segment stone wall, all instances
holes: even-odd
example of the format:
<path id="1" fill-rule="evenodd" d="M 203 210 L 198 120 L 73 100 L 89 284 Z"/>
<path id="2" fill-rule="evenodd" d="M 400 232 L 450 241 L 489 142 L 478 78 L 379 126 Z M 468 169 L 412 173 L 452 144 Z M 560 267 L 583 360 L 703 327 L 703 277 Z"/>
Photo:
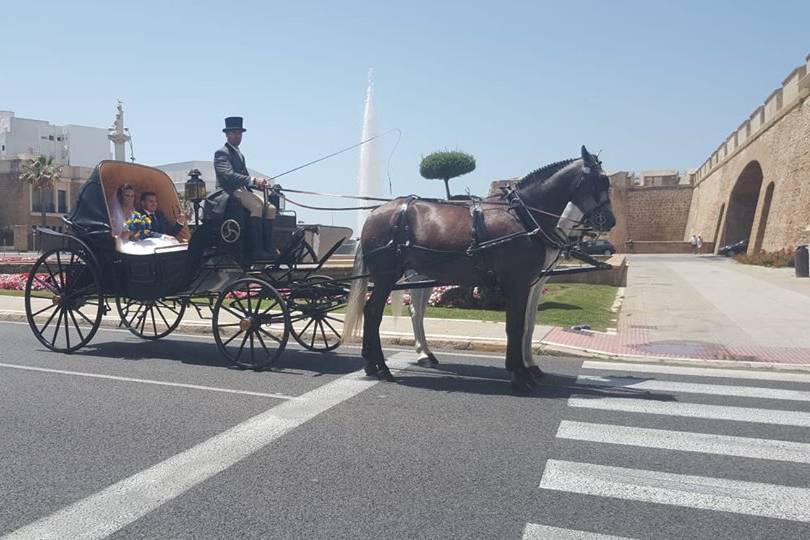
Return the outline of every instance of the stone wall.
<path id="1" fill-rule="evenodd" d="M 809 55 L 805 64 L 794 69 L 777 89 L 711 155 L 697 171 L 694 194 L 683 239 L 694 233 L 719 246 L 734 235 L 730 229 L 737 227 L 735 215 L 727 224 L 730 206 L 741 203 L 733 200 L 732 193 L 739 184 L 737 192 L 746 191 L 743 183 L 751 170 L 761 170 L 761 183 L 756 194 L 750 196 L 750 204 L 755 206 L 749 241 L 749 254 L 761 249 L 769 251 L 793 247 L 810 239 L 810 130 L 810 60 Z M 771 185 L 771 197 L 768 205 L 768 192 Z"/>
<path id="2" fill-rule="evenodd" d="M 611 175 L 611 202 L 617 223 L 607 236 L 619 252 L 626 252 L 627 241 L 658 241 L 667 242 L 683 240 L 692 197 L 692 187 L 688 185 L 664 186 L 637 186 L 631 185 L 629 173 L 623 171 Z"/>
<path id="3" fill-rule="evenodd" d="M 683 240 L 692 196 L 692 186 L 667 186 L 665 187 L 640 187 L 627 189 L 627 233 L 630 240 L 666 241 Z"/>
<path id="4" fill-rule="evenodd" d="M 649 254 L 687 254 L 694 253 L 695 249 L 691 242 L 681 241 L 634 241 L 628 243 L 624 246 L 626 253 Z M 699 253 L 704 254 L 712 253 L 714 250 L 714 244 L 710 242 L 704 242 Z"/>

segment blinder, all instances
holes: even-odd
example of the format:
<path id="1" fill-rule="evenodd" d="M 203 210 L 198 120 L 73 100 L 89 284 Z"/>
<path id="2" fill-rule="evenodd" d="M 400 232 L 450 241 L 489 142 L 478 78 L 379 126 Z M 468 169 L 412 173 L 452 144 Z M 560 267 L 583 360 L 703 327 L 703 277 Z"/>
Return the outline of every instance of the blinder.
<path id="1" fill-rule="evenodd" d="M 583 220 L 600 229 L 607 225 L 608 219 L 605 213 L 599 210 L 604 208 L 610 203 L 609 194 L 610 180 L 598 171 L 594 171 L 591 167 L 584 166 L 578 180 L 575 185 L 575 198 L 574 203 L 579 209 L 583 216 Z M 583 195 L 579 195 L 580 189 L 586 181 L 592 181 L 594 189 Z"/>

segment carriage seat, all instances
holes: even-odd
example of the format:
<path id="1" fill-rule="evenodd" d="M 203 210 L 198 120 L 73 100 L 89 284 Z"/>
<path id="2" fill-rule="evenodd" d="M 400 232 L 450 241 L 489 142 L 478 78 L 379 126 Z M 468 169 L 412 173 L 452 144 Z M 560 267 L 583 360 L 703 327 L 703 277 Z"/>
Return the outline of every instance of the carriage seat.
<path id="1" fill-rule="evenodd" d="M 115 250 L 120 253 L 131 255 L 151 255 L 165 253 L 172 253 L 180 251 L 184 251 L 188 249 L 188 243 L 180 242 L 176 244 L 163 243 L 157 239 L 150 239 L 139 241 L 124 241 L 119 237 L 114 237 L 115 246 Z"/>

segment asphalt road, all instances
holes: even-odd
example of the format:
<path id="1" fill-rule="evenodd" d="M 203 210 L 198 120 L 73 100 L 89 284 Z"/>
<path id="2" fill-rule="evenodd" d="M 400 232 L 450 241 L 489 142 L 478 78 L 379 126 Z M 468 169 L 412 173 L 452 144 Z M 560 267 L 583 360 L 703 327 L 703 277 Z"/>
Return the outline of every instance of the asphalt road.
<path id="1" fill-rule="evenodd" d="M 500 357 L 440 354 L 441 370 L 420 369 L 410 363 L 411 354 L 390 349 L 399 384 L 371 382 L 356 372 L 362 365 L 354 348 L 324 355 L 289 349 L 275 372 L 255 373 L 229 369 L 219 358 L 213 340 L 178 335 L 157 343 L 142 342 L 122 331 L 102 330 L 85 350 L 70 356 L 46 352 L 22 324 L 0 322 L 0 534 L 24 538 L 234 538 L 597 538 L 614 537 L 637 538 L 810 538 L 810 375 L 779 372 L 703 370 L 590 362 L 571 358 L 547 359 L 545 384 L 531 397 L 511 394 Z"/>

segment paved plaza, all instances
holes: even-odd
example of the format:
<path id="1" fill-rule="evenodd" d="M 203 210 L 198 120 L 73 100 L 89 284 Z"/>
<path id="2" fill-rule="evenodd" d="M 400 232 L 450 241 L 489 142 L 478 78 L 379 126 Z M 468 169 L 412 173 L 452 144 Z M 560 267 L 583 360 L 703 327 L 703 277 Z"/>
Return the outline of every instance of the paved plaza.
<path id="1" fill-rule="evenodd" d="M 634 357 L 686 358 L 800 365 L 810 364 L 810 334 L 807 323 L 810 319 L 810 279 L 795 278 L 792 267 L 777 269 L 738 264 L 726 257 L 682 255 L 630 255 L 627 285 L 616 334 L 606 334 L 554 329 L 543 338 L 549 343 L 569 347 L 573 350 L 588 350 L 607 355 Z"/>

